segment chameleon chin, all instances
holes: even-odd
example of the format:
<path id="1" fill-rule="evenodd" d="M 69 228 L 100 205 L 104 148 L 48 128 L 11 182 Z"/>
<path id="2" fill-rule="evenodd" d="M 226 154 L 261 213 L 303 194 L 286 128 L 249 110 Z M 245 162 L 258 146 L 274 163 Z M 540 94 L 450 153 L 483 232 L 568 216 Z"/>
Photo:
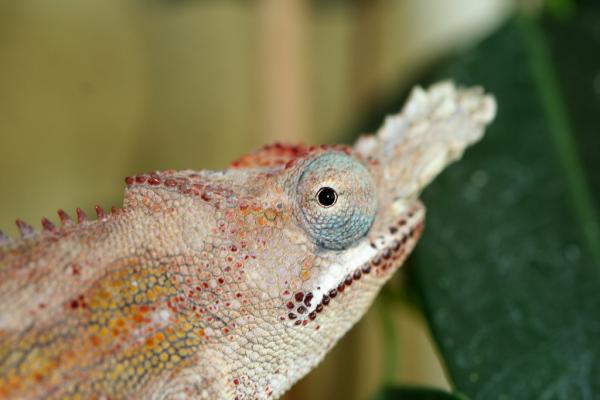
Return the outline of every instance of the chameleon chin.
<path id="1" fill-rule="evenodd" d="M 43 219 L 41 232 L 17 219 L 23 237 L 13 240 L 0 233 L 0 399 L 276 399 L 313 368 L 366 311 L 381 288 L 414 248 L 424 227 L 425 210 L 417 195 L 447 164 L 459 158 L 467 146 L 479 140 L 495 113 L 495 101 L 478 88 L 461 89 L 446 81 L 427 90 L 415 88 L 402 112 L 388 118 L 376 135 L 361 138 L 352 146 L 269 145 L 236 161 L 225 171 L 165 171 L 127 177 L 123 206 L 108 213 L 97 207 L 97 219 L 89 221 L 79 209 L 74 220 L 60 210 L 61 227 Z"/>

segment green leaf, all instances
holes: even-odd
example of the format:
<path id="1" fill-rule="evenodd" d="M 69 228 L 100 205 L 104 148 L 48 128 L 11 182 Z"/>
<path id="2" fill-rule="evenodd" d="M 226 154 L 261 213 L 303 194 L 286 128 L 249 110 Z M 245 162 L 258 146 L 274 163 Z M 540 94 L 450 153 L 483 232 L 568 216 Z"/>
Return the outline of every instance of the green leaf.
<path id="1" fill-rule="evenodd" d="M 467 400 L 467 398 L 459 394 L 454 394 L 435 389 L 415 387 L 387 387 L 382 390 L 371 399 L 374 400 Z"/>
<path id="2" fill-rule="evenodd" d="M 417 251 L 413 278 L 422 296 L 425 312 L 451 378 L 457 389 L 474 399 L 600 399 L 600 234 L 598 212 L 600 193 L 600 9 L 594 5 L 577 7 L 578 14 L 566 22 L 540 22 L 523 18 L 513 21 L 476 48 L 460 57 L 437 74 L 435 78 L 451 78 L 468 85 L 479 84 L 496 95 L 499 106 L 498 117 L 482 142 L 467 152 L 463 160 L 447 170 L 423 195 L 428 209 L 427 229 Z"/>

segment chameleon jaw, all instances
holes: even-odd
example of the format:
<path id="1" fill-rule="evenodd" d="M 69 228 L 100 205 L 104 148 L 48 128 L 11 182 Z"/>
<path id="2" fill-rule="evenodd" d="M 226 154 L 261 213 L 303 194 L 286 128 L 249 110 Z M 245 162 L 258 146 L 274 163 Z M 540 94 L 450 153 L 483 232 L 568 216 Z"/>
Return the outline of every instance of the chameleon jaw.
<path id="1" fill-rule="evenodd" d="M 402 265 L 417 243 L 424 227 L 425 208 L 419 201 L 409 204 L 404 203 L 391 211 L 395 217 L 384 229 L 375 231 L 359 245 L 327 267 L 331 274 L 326 274 L 318 281 L 311 284 L 314 289 L 295 293 L 286 304 L 287 312 L 286 319 L 295 326 L 305 326 L 316 320 L 318 330 L 319 314 L 326 312 L 328 307 L 333 303 L 342 299 L 363 283 L 376 289 L 372 291 L 373 298 L 379 289 L 393 274 Z"/>

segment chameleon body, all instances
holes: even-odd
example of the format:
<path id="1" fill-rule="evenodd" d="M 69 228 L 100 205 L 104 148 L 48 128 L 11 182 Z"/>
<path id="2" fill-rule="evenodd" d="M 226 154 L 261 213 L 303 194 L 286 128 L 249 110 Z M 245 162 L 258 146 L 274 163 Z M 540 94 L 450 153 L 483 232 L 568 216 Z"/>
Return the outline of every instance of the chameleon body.
<path id="1" fill-rule="evenodd" d="M 479 89 L 458 89 L 451 83 L 441 83 L 427 90 L 415 89 L 402 112 L 389 118 L 376 135 L 359 139 L 353 147 L 332 146 L 271 145 L 241 158 L 224 171 L 166 171 L 127 177 L 123 207 L 108 213 L 97 207 L 98 218 L 90 222 L 79 209 L 75 221 L 59 210 L 60 227 L 42 219 L 43 230 L 37 232 L 18 219 L 23 237 L 14 240 L 0 234 L 0 399 L 255 399 L 276 398 L 312 369 L 365 312 L 382 286 L 411 252 L 423 229 L 424 207 L 417 198 L 422 188 L 450 162 L 460 157 L 465 148 L 479 139 L 496 112 L 494 100 Z"/>

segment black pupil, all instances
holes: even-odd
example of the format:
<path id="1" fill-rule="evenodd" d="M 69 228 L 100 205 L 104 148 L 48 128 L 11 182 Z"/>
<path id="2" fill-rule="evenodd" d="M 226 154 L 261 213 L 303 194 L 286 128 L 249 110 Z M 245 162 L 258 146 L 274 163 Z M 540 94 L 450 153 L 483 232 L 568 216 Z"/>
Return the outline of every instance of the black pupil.
<path id="1" fill-rule="evenodd" d="M 336 203 L 337 198 L 337 194 L 334 189 L 333 189 L 329 187 L 323 187 L 318 191 L 317 196 L 317 197 L 319 204 L 325 207 L 329 207 Z"/>

